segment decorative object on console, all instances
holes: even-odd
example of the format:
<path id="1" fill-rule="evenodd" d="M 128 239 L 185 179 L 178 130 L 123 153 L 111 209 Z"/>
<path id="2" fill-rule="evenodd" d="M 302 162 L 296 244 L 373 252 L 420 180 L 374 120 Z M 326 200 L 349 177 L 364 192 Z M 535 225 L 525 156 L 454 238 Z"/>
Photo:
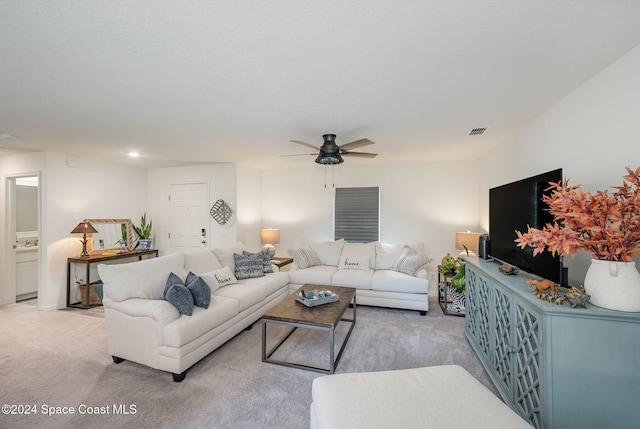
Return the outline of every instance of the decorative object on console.
<path id="1" fill-rule="evenodd" d="M 276 250 L 273 244 L 280 244 L 280 229 L 274 229 L 268 228 L 270 229 L 262 229 L 260 234 L 261 240 L 261 244 L 263 244 L 263 250 L 268 250 L 270 259 L 275 255 Z"/>
<path id="2" fill-rule="evenodd" d="M 233 215 L 233 211 L 229 205 L 222 199 L 218 199 L 210 209 L 210 214 L 212 217 L 218 224 L 223 225 L 227 224 L 231 219 Z"/>
<path id="3" fill-rule="evenodd" d="M 566 290 L 564 297 L 569 303 L 572 308 L 579 307 L 586 307 L 586 302 L 589 300 L 590 296 L 586 294 L 584 288 L 579 288 L 571 287 Z"/>
<path id="4" fill-rule="evenodd" d="M 526 284 L 535 288 L 532 295 L 537 295 L 541 292 L 543 292 L 548 289 L 556 294 L 559 292 L 557 288 L 556 283 L 551 280 L 543 279 L 545 280 L 538 280 L 530 279 L 526 281 Z"/>
<path id="5" fill-rule="evenodd" d="M 475 256 L 475 252 L 477 252 L 479 247 L 479 241 L 480 233 L 473 233 L 469 231 L 465 232 L 456 232 L 456 236 L 455 243 L 456 249 L 461 250 L 460 256 Z"/>
<path id="6" fill-rule="evenodd" d="M 617 192 L 598 191 L 594 194 L 582 191 L 581 185 L 569 186 L 569 179 L 550 184 L 551 194 L 543 196 L 542 201 L 549 205 L 549 211 L 557 221 L 552 225 L 548 224 L 541 229 L 529 228 L 526 233 L 517 232 L 516 243 L 522 248 L 529 246 L 534 248 L 534 256 L 546 250 L 559 255 L 571 254 L 572 259 L 580 249 L 592 253 L 592 261 L 585 277 L 584 286 L 592 304 L 608 309 L 631 312 L 640 312 L 640 276 L 632 259 L 640 254 L 640 166 L 635 171 L 626 166 L 627 175 L 623 176 L 623 185 L 615 187 Z"/>
<path id="7" fill-rule="evenodd" d="M 518 273 L 520 271 L 519 268 L 508 264 L 501 264 L 498 269 L 502 274 L 507 275 L 514 275 Z"/>
<path id="8" fill-rule="evenodd" d="M 89 256 L 87 249 L 87 234 L 92 234 L 98 232 L 89 222 L 83 221 L 76 226 L 70 233 L 83 233 L 83 239 L 79 241 L 83 244 L 81 256 L 85 257 Z"/>
<path id="9" fill-rule="evenodd" d="M 150 250 L 151 246 L 152 239 L 150 238 L 152 227 L 152 220 L 149 220 L 149 223 L 147 225 L 146 211 L 141 218 L 141 222 L 139 227 L 133 226 L 134 231 L 135 231 L 139 238 L 138 243 L 136 247 L 140 244 L 141 250 Z"/>

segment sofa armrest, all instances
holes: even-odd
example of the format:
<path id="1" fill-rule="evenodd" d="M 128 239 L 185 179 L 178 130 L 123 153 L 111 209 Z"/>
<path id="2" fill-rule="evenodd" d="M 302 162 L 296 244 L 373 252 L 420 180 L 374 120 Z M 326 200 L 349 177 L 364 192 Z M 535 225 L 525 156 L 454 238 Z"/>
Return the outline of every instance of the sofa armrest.
<path id="1" fill-rule="evenodd" d="M 181 313 L 170 303 L 164 300 L 152 300 L 140 298 L 133 298 L 118 302 L 112 300 L 104 296 L 103 303 L 104 307 L 115 310 L 125 315 L 132 317 L 147 317 L 152 319 L 157 323 L 163 326 L 179 318 Z"/>
<path id="2" fill-rule="evenodd" d="M 415 277 L 420 278 L 428 279 L 428 272 L 425 268 L 421 268 L 415 273 Z"/>

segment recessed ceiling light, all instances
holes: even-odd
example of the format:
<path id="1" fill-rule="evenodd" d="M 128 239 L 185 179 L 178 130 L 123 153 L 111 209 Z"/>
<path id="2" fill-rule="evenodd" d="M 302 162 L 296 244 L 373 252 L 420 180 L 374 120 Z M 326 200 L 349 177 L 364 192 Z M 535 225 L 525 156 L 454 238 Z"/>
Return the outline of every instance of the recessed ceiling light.
<path id="1" fill-rule="evenodd" d="M 140 156 L 141 155 L 137 152 L 129 152 L 129 156 L 135 158 Z"/>

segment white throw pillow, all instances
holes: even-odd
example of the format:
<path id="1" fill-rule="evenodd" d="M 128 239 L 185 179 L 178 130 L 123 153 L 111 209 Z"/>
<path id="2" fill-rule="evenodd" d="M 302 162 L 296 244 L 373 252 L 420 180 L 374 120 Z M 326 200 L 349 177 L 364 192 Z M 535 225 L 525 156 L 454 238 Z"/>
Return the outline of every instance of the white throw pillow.
<path id="1" fill-rule="evenodd" d="M 199 275 L 202 273 L 220 269 L 223 267 L 210 249 L 200 249 L 202 250 L 188 251 L 184 252 L 185 262 L 185 271 Z"/>
<path id="2" fill-rule="evenodd" d="M 341 256 L 339 261 L 338 270 L 350 269 L 365 270 L 369 270 L 369 265 L 370 261 L 368 256 Z"/>
<path id="3" fill-rule="evenodd" d="M 289 248 L 288 251 L 294 260 L 299 269 L 302 269 L 314 266 L 322 265 L 321 261 L 313 250 L 309 246 L 305 246 L 299 249 L 295 249 Z"/>
<path id="4" fill-rule="evenodd" d="M 167 279 L 172 272 L 176 274 L 184 281 L 187 274 L 184 269 L 184 256 L 181 252 L 130 263 L 109 265 L 100 263 L 97 268 L 100 278 L 104 284 L 104 294 L 114 301 L 119 302 L 132 298 L 139 298 L 157 300 L 164 300 L 164 291 Z"/>
<path id="5" fill-rule="evenodd" d="M 409 246 L 405 246 L 399 258 L 394 265 L 392 269 L 412 276 L 416 275 L 417 271 L 433 260 L 425 255 L 423 254 L 419 254 L 416 250 Z"/>
<path id="6" fill-rule="evenodd" d="M 376 249 L 376 254 L 375 269 L 380 270 L 392 269 L 399 258 L 405 246 L 404 244 L 385 244 L 378 242 L 375 243 Z M 424 246 L 422 242 L 418 242 L 409 246 L 419 254 L 424 254 Z"/>
<path id="7" fill-rule="evenodd" d="M 216 290 L 221 287 L 236 283 L 238 282 L 237 279 L 231 271 L 229 267 L 223 267 L 223 268 L 205 273 L 199 275 L 209 286 L 212 292 Z"/>
<path id="8" fill-rule="evenodd" d="M 368 268 L 372 269 L 375 267 L 376 257 L 376 253 L 375 242 L 365 243 L 355 243 L 345 242 L 342 250 L 341 257 L 365 257 L 369 259 L 369 264 Z"/>
<path id="9" fill-rule="evenodd" d="M 318 241 L 308 240 L 306 244 L 315 252 L 323 265 L 337 266 L 341 255 L 344 244 L 345 244 L 344 239 L 333 241 Z"/>
<path id="10" fill-rule="evenodd" d="M 224 266 L 231 268 L 230 269 L 233 274 L 235 271 L 235 266 L 234 253 L 241 254 L 246 250 L 248 250 L 244 244 L 238 241 L 235 245 L 229 247 L 221 248 L 215 248 L 213 251 L 215 255 L 224 268 Z"/>

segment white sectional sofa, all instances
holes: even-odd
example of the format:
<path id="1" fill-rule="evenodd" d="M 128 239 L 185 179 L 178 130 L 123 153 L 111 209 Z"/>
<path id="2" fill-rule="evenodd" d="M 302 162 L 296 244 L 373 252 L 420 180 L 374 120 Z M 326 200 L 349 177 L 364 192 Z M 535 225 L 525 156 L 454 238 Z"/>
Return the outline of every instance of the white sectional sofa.
<path id="1" fill-rule="evenodd" d="M 217 282 L 221 279 L 223 284 L 235 270 L 233 253 L 243 253 L 244 247 L 239 243 L 231 248 L 177 253 L 127 264 L 109 265 L 99 264 L 98 271 L 104 285 L 104 302 L 108 349 L 116 363 L 128 360 L 172 373 L 175 381 L 182 381 L 189 368 L 217 348 L 259 319 L 263 313 L 289 295 L 289 277 L 287 272 L 277 272 L 277 267 L 273 267 L 275 272 L 218 287 Z M 175 306 L 163 298 L 168 276 L 173 272 L 184 281 L 189 271 L 199 276 L 211 287 L 211 297 L 208 309 L 193 306 L 192 315 L 181 314 Z"/>
<path id="2" fill-rule="evenodd" d="M 294 260 L 289 272 L 290 280 L 289 289 L 294 291 L 304 284 L 343 286 L 356 288 L 356 304 L 416 310 L 425 316 L 428 309 L 429 280 L 425 265 L 432 260 L 425 256 L 423 243 L 409 245 L 399 244 L 383 244 L 379 242 L 363 243 L 350 243 L 343 240 L 329 241 L 315 241 L 307 240 L 302 248 L 288 249 Z"/>

